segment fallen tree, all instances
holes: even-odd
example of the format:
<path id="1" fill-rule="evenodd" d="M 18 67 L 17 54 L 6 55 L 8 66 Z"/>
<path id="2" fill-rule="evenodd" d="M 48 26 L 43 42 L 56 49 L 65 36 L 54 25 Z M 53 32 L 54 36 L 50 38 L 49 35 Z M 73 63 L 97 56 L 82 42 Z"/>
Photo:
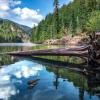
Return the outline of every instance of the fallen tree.
<path id="1" fill-rule="evenodd" d="M 40 50 L 23 51 L 13 52 L 6 53 L 6 54 L 16 56 L 75 56 L 80 57 L 86 60 L 87 60 L 88 63 L 91 64 L 97 63 L 100 64 L 100 43 L 99 45 L 100 41 L 98 37 L 99 35 L 100 37 L 100 34 L 98 33 L 96 33 L 89 36 L 90 37 L 89 44 L 87 46 L 72 48 L 67 49 L 67 48 L 52 49 Z"/>

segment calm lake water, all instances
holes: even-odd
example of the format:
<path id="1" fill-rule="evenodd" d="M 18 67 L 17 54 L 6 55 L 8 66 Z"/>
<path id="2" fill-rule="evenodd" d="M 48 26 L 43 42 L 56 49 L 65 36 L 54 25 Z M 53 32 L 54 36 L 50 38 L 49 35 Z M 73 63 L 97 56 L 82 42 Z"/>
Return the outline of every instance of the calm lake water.
<path id="1" fill-rule="evenodd" d="M 0 100 L 100 100 L 100 83 L 99 85 L 94 82 L 98 82 L 94 80 L 98 80 L 97 77 L 91 78 L 92 77 L 91 75 L 87 77 L 83 76 L 83 75 L 76 72 L 70 70 L 66 68 L 66 69 L 61 66 L 61 63 L 60 65 L 53 62 L 48 60 L 36 59 L 32 57 L 26 57 L 28 58 L 22 57 L 12 57 L 2 54 L 4 55 L 0 55 L 0 67 L 2 67 L 0 70 Z M 23 46 L 19 45 L 21 46 L 1 46 L 0 48 L 0 52 L 2 53 L 11 51 L 26 50 L 38 49 L 51 48 L 59 48 L 64 46 L 45 46 L 39 45 Z M 76 58 L 55 57 L 47 57 L 47 59 L 53 59 L 59 62 L 58 60 L 63 61 L 69 60 L 67 61 L 70 62 L 74 62 L 78 63 L 81 61 L 78 57 L 76 61 Z M 100 77 L 99 73 L 95 75 L 99 77 Z M 32 84 L 28 83 L 30 82 L 34 82 Z M 63 68 L 58 68 L 58 67 L 62 67 Z M 74 65 L 75 64 L 71 65 L 74 66 Z"/>

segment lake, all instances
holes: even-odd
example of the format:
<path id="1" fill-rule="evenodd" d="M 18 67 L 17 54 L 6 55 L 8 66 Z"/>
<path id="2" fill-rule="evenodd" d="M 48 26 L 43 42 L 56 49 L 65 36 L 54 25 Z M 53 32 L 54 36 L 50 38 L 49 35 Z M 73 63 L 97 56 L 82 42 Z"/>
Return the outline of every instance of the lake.
<path id="1" fill-rule="evenodd" d="M 49 57 L 51 56 L 45 57 L 43 56 L 39 58 L 31 57 L 12 57 L 4 54 L 4 52 L 32 50 L 50 48 L 56 48 L 65 47 L 63 46 L 49 46 L 37 45 L 31 44 L 30 46 L 26 44 L 6 45 L 8 44 L 4 45 L 0 46 L 0 52 L 3 53 L 0 57 L 0 100 L 100 100 L 100 74 L 98 73 L 97 72 L 95 76 L 91 75 L 85 76 L 80 73 L 73 71 L 67 68 L 69 65 L 73 67 L 75 65 L 79 66 L 80 63 L 84 63 L 83 62 L 80 58 L 66 57 Z M 64 67 L 62 66 L 66 66 L 66 68 Z M 64 63 L 59 63 L 62 62 Z M 99 76 L 99 80 L 98 78 Z"/>

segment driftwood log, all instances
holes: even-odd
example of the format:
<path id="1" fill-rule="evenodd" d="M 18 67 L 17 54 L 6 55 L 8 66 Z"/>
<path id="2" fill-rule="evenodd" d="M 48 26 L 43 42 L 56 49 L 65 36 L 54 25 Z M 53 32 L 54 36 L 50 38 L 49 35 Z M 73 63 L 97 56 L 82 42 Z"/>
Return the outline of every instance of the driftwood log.
<path id="1" fill-rule="evenodd" d="M 91 35 L 89 36 L 90 38 L 89 43 L 86 47 L 82 46 L 84 47 L 72 48 L 68 49 L 64 48 L 54 49 L 38 50 L 25 51 L 11 52 L 5 54 L 16 56 L 75 56 L 80 57 L 88 61 L 89 64 L 97 63 L 100 64 L 100 40 L 99 40 L 100 38 L 96 38 L 99 36 L 100 36 L 100 34 L 98 33 L 96 34 Z"/>
<path id="2" fill-rule="evenodd" d="M 88 62 L 92 64 L 95 63 L 100 63 L 100 39 L 99 41 L 100 37 L 99 38 L 100 34 L 99 33 L 97 34 L 90 35 L 90 39 L 88 49 Z"/>
<path id="3" fill-rule="evenodd" d="M 80 48 L 75 49 L 77 50 L 71 49 L 60 48 L 58 49 L 53 49 L 39 50 L 26 51 L 24 52 L 25 51 L 19 52 L 11 52 L 7 53 L 8 55 L 21 56 L 73 56 L 84 57 L 88 57 L 88 51 L 86 50 L 84 51 L 83 49 L 82 51 L 78 49 Z"/>

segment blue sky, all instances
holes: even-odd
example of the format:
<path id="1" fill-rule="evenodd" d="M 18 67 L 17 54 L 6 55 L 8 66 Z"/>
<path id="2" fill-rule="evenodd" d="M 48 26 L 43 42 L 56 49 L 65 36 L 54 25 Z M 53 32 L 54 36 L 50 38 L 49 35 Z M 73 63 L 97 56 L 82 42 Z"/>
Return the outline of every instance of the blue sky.
<path id="1" fill-rule="evenodd" d="M 41 20 L 45 18 L 45 17 L 48 13 L 53 12 L 53 0 L 0 0 L 0 18 L 8 19 L 16 22 L 20 24 L 27 25 L 25 26 L 33 27 L 34 25 L 38 25 L 38 24 Z M 71 1 L 73 0 L 59 0 L 59 4 L 60 8 L 63 4 L 67 4 Z"/>

